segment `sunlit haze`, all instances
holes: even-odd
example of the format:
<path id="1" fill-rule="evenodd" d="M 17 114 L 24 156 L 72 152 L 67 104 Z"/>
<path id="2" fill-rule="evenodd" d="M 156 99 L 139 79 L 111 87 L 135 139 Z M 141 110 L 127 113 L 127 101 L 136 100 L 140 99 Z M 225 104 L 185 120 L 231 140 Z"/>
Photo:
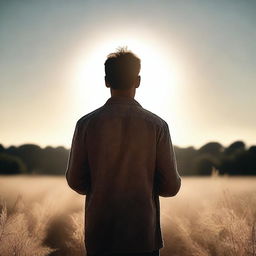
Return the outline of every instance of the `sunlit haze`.
<path id="1" fill-rule="evenodd" d="M 183 147 L 192 146 L 199 147 L 210 141 L 217 141 L 226 146 L 237 140 L 243 140 L 248 146 L 256 144 L 256 120 L 255 116 L 256 102 L 255 72 L 256 62 L 256 20 L 255 15 L 256 5 L 255 1 L 156 1 L 63 1 L 0 1 L 0 112 L 1 116 L 0 141 L 4 146 L 34 143 L 44 147 L 48 145 L 70 147 L 72 137 L 76 121 L 82 116 L 102 106 L 110 96 L 110 91 L 104 84 L 104 63 L 108 54 L 115 51 L 119 46 L 126 46 L 141 59 L 141 84 L 137 91 L 135 98 L 142 106 L 165 119 L 169 125 L 172 139 L 175 145 Z"/>

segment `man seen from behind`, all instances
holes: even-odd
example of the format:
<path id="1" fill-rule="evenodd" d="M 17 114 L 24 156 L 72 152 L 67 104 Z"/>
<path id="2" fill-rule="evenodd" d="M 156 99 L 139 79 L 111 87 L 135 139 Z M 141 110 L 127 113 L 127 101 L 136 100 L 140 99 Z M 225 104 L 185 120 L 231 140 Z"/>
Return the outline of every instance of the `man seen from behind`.
<path id="1" fill-rule="evenodd" d="M 159 196 L 166 197 L 174 197 L 178 192 L 181 185 L 181 179 L 177 169 L 175 154 L 167 122 L 155 114 L 145 109 L 134 99 L 136 91 L 140 84 L 140 75 L 141 61 L 135 54 L 122 47 L 116 52 L 108 55 L 105 65 L 105 84 L 110 90 L 111 96 L 104 105 L 80 118 L 76 124 L 66 171 L 66 178 L 69 186 L 79 194 L 86 195 L 85 210 L 85 246 L 88 256 L 101 256 L 105 255 L 145 256 L 159 255 L 160 249 L 164 246 L 160 222 L 160 209 Z M 161 89 L 161 84 L 157 85 Z"/>

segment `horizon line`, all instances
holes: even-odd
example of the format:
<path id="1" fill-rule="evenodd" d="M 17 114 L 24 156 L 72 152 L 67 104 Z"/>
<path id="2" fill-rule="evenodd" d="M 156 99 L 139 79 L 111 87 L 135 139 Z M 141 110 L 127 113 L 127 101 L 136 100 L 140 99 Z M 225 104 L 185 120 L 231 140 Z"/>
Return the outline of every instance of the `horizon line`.
<path id="1" fill-rule="evenodd" d="M 204 143 L 200 146 L 189 145 L 187 146 L 181 146 L 173 143 L 174 148 L 175 147 L 182 148 L 189 148 L 191 147 L 197 150 L 204 146 L 205 145 L 209 143 L 218 143 L 224 147 L 225 148 L 226 148 L 235 142 L 241 141 L 242 142 L 245 144 L 245 148 L 248 149 L 253 146 L 256 146 L 256 144 L 247 144 L 244 140 L 238 139 L 237 139 L 225 146 L 225 145 L 218 141 L 211 140 L 205 143 Z M 11 147 L 11 146 L 18 147 L 22 146 L 23 145 L 34 145 L 38 146 L 43 149 L 47 148 L 48 147 L 56 148 L 61 147 L 66 148 L 64 149 L 70 150 L 71 146 L 71 143 L 69 147 L 62 145 L 47 145 L 43 146 L 42 144 L 38 144 L 34 142 L 28 142 L 17 144 L 5 144 L 0 142 L 0 146 L 1 144 L 5 149 Z"/>

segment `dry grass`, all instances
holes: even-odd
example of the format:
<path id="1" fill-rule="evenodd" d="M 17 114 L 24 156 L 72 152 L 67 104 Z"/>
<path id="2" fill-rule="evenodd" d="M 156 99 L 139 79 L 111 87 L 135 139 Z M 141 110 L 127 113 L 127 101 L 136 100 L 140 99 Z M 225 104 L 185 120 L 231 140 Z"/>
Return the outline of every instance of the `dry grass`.
<path id="1" fill-rule="evenodd" d="M 214 177 L 210 178 L 183 178 L 182 188 L 179 194 L 173 198 L 161 198 L 161 223 L 165 245 L 161 252 L 161 256 L 204 256 L 208 255 L 235 256 L 256 256 L 256 178 L 241 178 Z M 67 255 L 85 255 L 85 249 L 83 243 L 84 197 L 72 192 L 67 186 L 63 177 L 33 177 L 25 176 L 7 177 L 1 176 L 0 181 L 0 195 L 2 199 L 0 209 L 0 256 L 18 255 L 22 256 Z"/>

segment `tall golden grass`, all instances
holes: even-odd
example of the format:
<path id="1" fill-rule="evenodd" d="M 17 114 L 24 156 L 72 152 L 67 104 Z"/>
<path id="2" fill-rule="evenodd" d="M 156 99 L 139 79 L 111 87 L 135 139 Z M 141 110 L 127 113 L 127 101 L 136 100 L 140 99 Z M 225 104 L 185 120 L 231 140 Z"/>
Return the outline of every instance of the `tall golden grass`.
<path id="1" fill-rule="evenodd" d="M 178 195 L 173 198 L 161 198 L 161 223 L 164 240 L 164 247 L 160 252 L 162 256 L 218 256 L 256 256 L 256 178 L 250 177 L 245 178 L 239 177 L 233 178 L 215 176 L 208 178 L 183 178 L 182 187 Z M 18 255 L 22 256 L 69 255 L 87 255 L 83 242 L 84 238 L 84 209 L 85 197 L 81 196 L 70 190 L 63 177 L 19 176 L 12 177 L 0 176 L 0 194 L 1 198 L 0 215 L 0 256 Z"/>

